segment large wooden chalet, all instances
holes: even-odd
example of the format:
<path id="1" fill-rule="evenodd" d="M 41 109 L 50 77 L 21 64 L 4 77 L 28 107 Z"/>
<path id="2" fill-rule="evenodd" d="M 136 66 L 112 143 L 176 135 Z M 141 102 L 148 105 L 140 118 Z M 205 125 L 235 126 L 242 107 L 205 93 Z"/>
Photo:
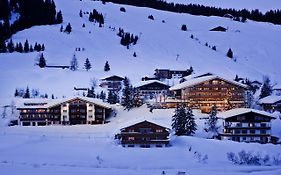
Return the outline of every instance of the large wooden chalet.
<path id="1" fill-rule="evenodd" d="M 190 78 L 183 82 L 170 88 L 173 93 L 175 98 L 180 101 L 187 104 L 189 106 L 196 109 L 200 109 L 204 112 L 210 112 L 211 106 L 216 105 L 218 110 L 227 110 L 232 108 L 236 108 L 245 107 L 245 94 L 247 90 L 247 86 L 241 83 L 223 78 L 219 76 L 208 73 L 208 74 L 203 75 Z"/>
<path id="2" fill-rule="evenodd" d="M 149 99 L 156 98 L 160 95 L 162 95 L 164 96 L 168 94 L 169 86 L 162 82 L 157 80 L 149 80 L 147 81 L 142 81 L 137 85 L 135 87 L 143 98 L 145 99 Z"/>
<path id="3" fill-rule="evenodd" d="M 56 99 L 49 100 L 43 99 L 24 99 L 17 108 L 20 112 L 19 121 L 20 125 L 25 126 L 41 126 L 55 124 L 66 124 L 70 125 L 81 124 L 98 124 L 105 123 L 107 117 L 110 115 L 111 109 L 110 105 L 107 104 L 98 99 L 82 97 L 76 97 L 72 98 L 58 100 Z"/>
<path id="4" fill-rule="evenodd" d="M 121 129 L 121 133 L 117 135 L 120 140 L 121 144 L 125 147 L 134 147 L 136 146 L 145 148 L 154 147 L 164 147 L 169 145 L 169 129 L 165 127 L 159 125 L 145 120 L 145 121 L 140 122 L 127 127 Z"/>
<path id="5" fill-rule="evenodd" d="M 124 78 L 120 76 L 114 75 L 110 76 L 109 76 L 101 79 L 100 87 L 106 88 L 107 89 L 111 91 L 117 91 L 121 90 Z"/>
<path id="6" fill-rule="evenodd" d="M 223 112 L 217 116 L 220 118 L 222 118 L 225 120 L 223 133 L 220 134 L 220 138 L 223 140 L 231 140 L 239 142 L 257 142 L 262 143 L 275 142 L 279 139 L 278 138 L 271 136 L 271 120 L 275 118 L 270 115 L 270 114 L 264 111 L 246 108 L 236 108 L 238 109 L 234 109 L 227 111 Z"/>

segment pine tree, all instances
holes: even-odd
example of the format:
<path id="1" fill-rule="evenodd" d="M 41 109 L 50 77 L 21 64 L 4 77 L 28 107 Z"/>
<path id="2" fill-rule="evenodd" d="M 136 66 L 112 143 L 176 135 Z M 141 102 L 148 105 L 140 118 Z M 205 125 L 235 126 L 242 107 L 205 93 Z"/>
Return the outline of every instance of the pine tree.
<path id="1" fill-rule="evenodd" d="M 79 15 L 82 19 L 83 16 L 82 9 L 81 11 L 80 9 Z"/>
<path id="2" fill-rule="evenodd" d="M 18 52 L 22 53 L 23 52 L 23 48 L 22 43 L 19 43 L 18 46 Z"/>
<path id="3" fill-rule="evenodd" d="M 40 54 L 39 63 L 38 64 L 40 68 L 42 68 L 46 67 L 46 61 L 43 54 L 44 53 Z"/>
<path id="4" fill-rule="evenodd" d="M 51 97 L 51 99 L 55 99 L 54 94 L 52 94 Z"/>
<path id="5" fill-rule="evenodd" d="M 70 63 L 70 70 L 75 71 L 78 69 L 78 62 L 75 54 L 74 54 L 72 59 Z"/>
<path id="6" fill-rule="evenodd" d="M 263 79 L 263 84 L 261 88 L 261 92 L 259 97 L 260 99 L 268 96 L 272 94 L 273 89 L 272 88 L 272 84 L 271 86 L 270 80 L 268 76 L 265 76 Z"/>
<path id="7" fill-rule="evenodd" d="M 25 53 L 29 52 L 29 44 L 27 39 L 24 44 L 24 51 Z"/>
<path id="8" fill-rule="evenodd" d="M 215 45 L 214 47 L 213 45 L 212 50 L 216 51 L 217 49 Z"/>
<path id="9" fill-rule="evenodd" d="M 105 95 L 104 91 L 101 91 L 99 98 L 103 100 L 103 102 L 106 98 L 106 93 Z"/>
<path id="10" fill-rule="evenodd" d="M 113 92 L 111 91 L 109 91 L 108 94 L 107 102 L 111 104 L 114 104 L 113 99 Z"/>
<path id="11" fill-rule="evenodd" d="M 175 135 L 179 136 L 186 135 L 191 135 L 195 133 L 197 125 L 196 126 L 195 120 L 193 117 L 192 111 L 190 108 L 186 108 L 184 104 L 180 105 L 176 108 L 175 113 L 172 117 L 172 127 L 175 132 Z"/>
<path id="12" fill-rule="evenodd" d="M 14 95 L 14 97 L 18 97 L 19 95 L 18 89 L 16 89 Z"/>
<path id="13" fill-rule="evenodd" d="M 25 92 L 23 98 L 30 98 L 30 92 L 28 87 L 27 87 Z"/>
<path id="14" fill-rule="evenodd" d="M 84 67 L 87 71 L 91 69 L 91 67 L 92 67 L 90 62 L 88 58 L 86 58 L 86 60 L 84 64 Z"/>
<path id="15" fill-rule="evenodd" d="M 219 127 L 217 125 L 218 121 L 217 112 L 217 108 L 216 106 L 212 106 L 211 111 L 209 115 L 209 118 L 206 120 L 205 125 L 206 126 L 205 131 L 209 133 L 211 135 L 208 137 L 212 138 L 216 137 L 218 135 L 218 131 Z"/>
<path id="16" fill-rule="evenodd" d="M 46 45 L 42 44 L 41 51 L 45 51 L 45 46 Z"/>
<path id="17" fill-rule="evenodd" d="M 233 58 L 233 53 L 231 49 L 230 47 L 227 53 L 227 57 L 232 58 Z"/>
<path id="18" fill-rule="evenodd" d="M 10 53 L 14 52 L 15 50 L 14 44 L 11 38 L 7 45 L 7 48 Z"/>
<path id="19" fill-rule="evenodd" d="M 132 85 L 131 87 L 130 80 L 126 77 L 125 76 L 123 83 L 124 83 L 124 87 L 122 91 L 122 98 L 121 105 L 125 107 L 125 109 L 130 110 L 133 106 L 132 90 Z"/>
<path id="20" fill-rule="evenodd" d="M 107 60 L 104 67 L 104 71 L 107 71 L 105 72 L 110 71 L 110 66 Z"/>
<path id="21" fill-rule="evenodd" d="M 63 18 L 62 13 L 60 10 L 57 14 L 56 19 L 56 23 L 59 24 L 63 22 Z"/>
<path id="22" fill-rule="evenodd" d="M 70 23 L 68 23 L 64 31 L 65 33 L 70 34 L 72 32 L 72 28 Z"/>

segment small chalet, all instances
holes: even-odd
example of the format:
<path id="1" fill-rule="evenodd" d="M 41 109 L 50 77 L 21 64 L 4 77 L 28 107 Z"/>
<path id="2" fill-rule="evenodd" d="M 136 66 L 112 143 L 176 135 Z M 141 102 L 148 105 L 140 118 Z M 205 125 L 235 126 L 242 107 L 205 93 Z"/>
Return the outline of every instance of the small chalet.
<path id="1" fill-rule="evenodd" d="M 210 112 L 211 106 L 216 105 L 218 110 L 226 110 L 230 109 L 235 108 L 245 107 L 245 95 L 248 87 L 241 83 L 231 80 L 209 73 L 202 75 L 198 76 L 190 77 L 185 81 L 170 88 L 169 90 L 173 92 L 175 98 L 185 103 L 190 107 L 197 109 L 201 109 L 202 112 Z"/>
<path id="2" fill-rule="evenodd" d="M 23 100 L 17 108 L 20 112 L 19 121 L 20 125 L 25 126 L 40 126 L 56 124 L 61 124 L 65 125 L 66 124 L 70 125 L 81 124 L 98 124 L 105 123 L 106 119 L 110 115 L 111 109 L 110 105 L 101 101 L 100 99 L 81 97 L 72 97 L 74 98 L 62 99 L 61 100 L 55 99 L 23 99 Z"/>
<path id="3" fill-rule="evenodd" d="M 190 75 L 193 71 L 193 69 L 191 66 L 190 69 L 184 70 L 178 70 L 162 69 L 155 69 L 155 73 L 154 74 L 156 78 L 161 79 L 167 79 L 178 78 L 178 79 L 183 77 L 186 76 Z"/>
<path id="4" fill-rule="evenodd" d="M 212 29 L 209 30 L 211 31 L 215 31 L 222 32 L 226 32 L 227 30 L 228 29 L 221 26 L 217 26 L 219 27 L 216 27 Z"/>
<path id="5" fill-rule="evenodd" d="M 154 147 L 164 147 L 169 145 L 169 129 L 165 127 L 159 125 L 145 120 L 145 121 L 140 122 L 127 127 L 121 129 L 121 133 L 117 135 L 120 140 L 121 144 L 125 147 L 133 147 L 137 146 L 145 148 Z"/>
<path id="6" fill-rule="evenodd" d="M 156 98 L 157 96 L 162 95 L 164 96 L 168 94 L 169 86 L 162 82 L 157 80 L 150 80 L 146 81 L 142 81 L 137 85 L 135 87 L 143 98 L 148 99 Z"/>
<path id="7" fill-rule="evenodd" d="M 271 136 L 271 119 L 276 119 L 270 115 L 272 114 L 266 113 L 268 112 L 253 109 L 245 108 L 237 108 L 239 109 L 234 109 L 220 113 L 217 117 L 222 118 L 225 120 L 223 133 L 220 134 L 220 138 L 223 140 L 231 140 L 239 142 L 257 142 L 262 143 L 275 142 L 279 139 L 278 138 Z"/>
<path id="8" fill-rule="evenodd" d="M 105 88 L 112 91 L 117 91 L 121 90 L 124 78 L 120 76 L 114 75 L 107 77 L 101 79 L 100 87 Z"/>
<path id="9" fill-rule="evenodd" d="M 265 97 L 259 100 L 259 104 L 262 106 L 263 110 L 273 113 L 272 112 L 278 111 L 281 112 L 281 96 L 274 95 L 270 95 L 270 96 Z"/>

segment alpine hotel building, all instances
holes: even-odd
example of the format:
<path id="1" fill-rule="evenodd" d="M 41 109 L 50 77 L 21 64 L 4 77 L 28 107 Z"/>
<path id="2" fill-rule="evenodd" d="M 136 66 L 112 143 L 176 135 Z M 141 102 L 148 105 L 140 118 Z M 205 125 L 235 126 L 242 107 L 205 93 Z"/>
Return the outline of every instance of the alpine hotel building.
<path id="1" fill-rule="evenodd" d="M 20 112 L 19 120 L 19 124 L 23 126 L 41 126 L 55 124 L 61 124 L 65 125 L 66 124 L 70 125 L 81 124 L 101 124 L 106 122 L 106 118 L 110 115 L 111 109 L 110 105 L 107 104 L 98 99 L 93 98 L 79 97 L 73 97 L 75 98 L 63 99 L 59 100 L 55 99 L 49 100 L 51 99 L 36 99 L 38 100 L 30 99 L 24 99 L 17 108 Z"/>

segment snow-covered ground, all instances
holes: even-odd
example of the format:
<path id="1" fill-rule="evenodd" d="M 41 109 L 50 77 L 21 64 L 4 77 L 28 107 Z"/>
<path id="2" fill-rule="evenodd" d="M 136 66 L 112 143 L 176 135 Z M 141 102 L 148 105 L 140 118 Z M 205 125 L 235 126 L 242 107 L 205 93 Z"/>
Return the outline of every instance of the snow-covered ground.
<path id="1" fill-rule="evenodd" d="M 265 12 L 271 10 L 281 9 L 281 1 L 277 0 L 163 0 L 163 1 L 176 3 L 181 4 L 198 4 L 202 5 L 216 7 L 227 8 L 240 9 L 238 10 L 245 9 L 253 10 L 257 9 L 261 11 L 261 12 Z"/>
<path id="2" fill-rule="evenodd" d="M 235 22 L 225 18 L 196 16 L 172 13 L 145 8 L 126 6 L 126 13 L 120 12 L 121 5 L 116 5 L 108 2 L 104 5 L 100 2 L 86 0 L 82 1 L 72 0 L 56 0 L 57 9 L 62 9 L 64 20 L 64 28 L 69 21 L 74 31 L 69 35 L 60 32 L 60 25 L 44 26 L 38 26 L 19 32 L 12 37 L 14 42 L 24 42 L 27 38 L 31 44 L 37 43 L 44 43 L 46 47 L 44 55 L 49 65 L 68 65 L 74 53 L 78 58 L 80 70 L 75 72 L 68 70 L 40 68 L 34 65 L 39 53 L 17 54 L 0 54 L 0 76 L 1 82 L 0 91 L 1 105 L 9 103 L 16 88 L 38 88 L 42 93 L 54 94 L 58 97 L 73 95 L 73 87 L 90 87 L 90 79 L 99 78 L 114 73 L 123 76 L 128 76 L 136 85 L 144 75 L 153 75 L 155 68 L 186 69 L 193 65 L 195 72 L 212 72 L 223 75 L 231 79 L 237 74 L 243 77 L 247 77 L 253 80 L 262 80 L 263 75 L 269 75 L 273 81 L 281 82 L 280 74 L 281 72 L 279 55 L 281 26 L 251 21 L 244 23 Z M 116 35 L 119 27 L 140 37 L 137 44 L 129 49 L 120 45 L 120 38 Z M 78 17 L 80 9 L 89 12 L 95 8 L 105 15 L 105 27 L 99 28 L 97 24 L 89 23 L 87 14 L 82 18 Z M 209 32 L 210 29 L 220 25 L 227 27 L 228 31 L 224 33 L 218 32 Z M 88 72 L 82 69 L 86 58 L 90 60 L 93 68 Z M 236 62 L 226 57 L 226 53 L 229 48 L 233 50 Z M 104 63 L 108 60 L 112 70 L 108 73 L 103 72 Z M 211 46 L 215 45 L 218 51 L 216 52 L 205 46 L 206 41 Z M 186 24 L 188 28 L 187 33 L 180 30 L 182 24 Z M 146 17 L 151 14 L 155 17 L 154 22 Z M 85 51 L 74 51 L 78 47 L 85 48 Z M 137 58 L 133 57 L 133 52 L 137 52 Z M 192 33 L 196 39 L 189 38 Z M 86 27 L 82 28 L 84 22 Z"/>
<path id="3" fill-rule="evenodd" d="M 175 175 L 179 171 L 184 171 L 188 174 L 194 175 L 211 174 L 241 175 L 246 173 L 250 173 L 254 175 L 264 174 L 271 175 L 279 175 L 281 172 L 281 166 L 244 166 L 234 165 L 226 159 L 226 152 L 238 152 L 242 150 L 261 153 L 262 155 L 269 154 L 270 156 L 274 155 L 281 154 L 281 145 L 249 143 L 238 143 L 230 141 L 222 141 L 202 138 L 203 126 L 204 121 L 199 119 L 203 115 L 195 111 L 196 122 L 199 126 L 195 137 L 171 137 L 171 147 L 161 148 L 123 148 L 114 140 L 114 136 L 121 128 L 137 121 L 148 120 L 166 126 L 170 127 L 173 109 L 155 110 L 151 114 L 148 108 L 143 106 L 128 112 L 118 106 L 118 115 L 112 118 L 110 123 L 104 125 L 56 126 L 34 127 L 23 127 L 19 126 L 11 127 L 0 127 L 0 163 L 1 173 L 9 175 L 22 173 L 27 174 L 51 174 L 55 175 L 60 174 L 94 174 L 137 175 L 143 174 L 152 175 L 159 175 L 164 171 L 170 175 Z M 208 159 L 204 162 L 195 157 L 199 154 L 203 156 L 207 155 Z M 274 128 L 280 132 L 280 120 L 278 120 L 278 128 Z"/>

